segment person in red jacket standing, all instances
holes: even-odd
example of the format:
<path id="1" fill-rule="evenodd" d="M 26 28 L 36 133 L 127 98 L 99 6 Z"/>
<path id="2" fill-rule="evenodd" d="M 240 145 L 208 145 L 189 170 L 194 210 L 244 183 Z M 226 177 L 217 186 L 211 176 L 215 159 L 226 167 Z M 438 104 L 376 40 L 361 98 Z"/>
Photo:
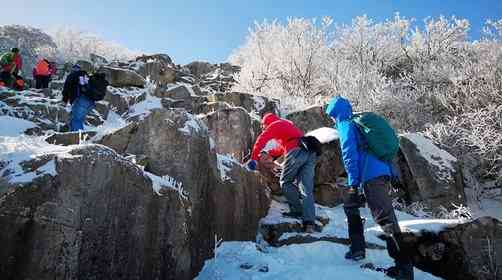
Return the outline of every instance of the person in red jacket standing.
<path id="1" fill-rule="evenodd" d="M 300 139 L 305 134 L 289 120 L 282 119 L 271 113 L 266 113 L 262 120 L 262 127 L 263 131 L 258 137 L 254 145 L 250 161 L 246 164 L 250 170 L 256 170 L 256 163 L 260 156 L 261 152 L 269 141 L 273 139 L 277 141 L 279 145 L 277 148 L 273 149 L 268 152 L 273 157 L 285 156 L 282 172 L 280 178 L 281 189 L 289 204 L 290 208 L 290 212 L 284 215 L 296 218 L 302 218 L 305 232 L 310 233 L 314 232 L 315 215 L 315 209 L 313 193 L 314 181 L 314 172 L 317 155 L 300 146 Z M 295 180 L 300 183 L 295 186 Z"/>

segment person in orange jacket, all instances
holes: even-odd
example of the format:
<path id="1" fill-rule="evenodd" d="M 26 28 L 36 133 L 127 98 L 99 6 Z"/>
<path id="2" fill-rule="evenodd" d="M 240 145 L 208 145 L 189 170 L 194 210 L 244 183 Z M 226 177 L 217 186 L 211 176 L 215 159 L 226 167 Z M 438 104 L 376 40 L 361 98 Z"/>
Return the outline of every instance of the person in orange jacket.
<path id="1" fill-rule="evenodd" d="M 49 83 L 52 71 L 50 63 L 47 59 L 43 58 L 38 61 L 34 69 L 33 70 L 33 76 L 36 82 L 36 86 L 34 86 L 38 89 L 43 89 L 48 88 Z"/>

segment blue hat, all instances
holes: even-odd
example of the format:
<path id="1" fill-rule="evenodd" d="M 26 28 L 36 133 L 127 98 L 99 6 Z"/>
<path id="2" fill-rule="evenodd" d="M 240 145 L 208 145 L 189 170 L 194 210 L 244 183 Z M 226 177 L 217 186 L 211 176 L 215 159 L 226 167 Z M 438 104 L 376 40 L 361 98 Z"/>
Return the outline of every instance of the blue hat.
<path id="1" fill-rule="evenodd" d="M 72 71 L 77 71 L 81 70 L 81 66 L 78 64 L 74 64 L 72 67 Z"/>

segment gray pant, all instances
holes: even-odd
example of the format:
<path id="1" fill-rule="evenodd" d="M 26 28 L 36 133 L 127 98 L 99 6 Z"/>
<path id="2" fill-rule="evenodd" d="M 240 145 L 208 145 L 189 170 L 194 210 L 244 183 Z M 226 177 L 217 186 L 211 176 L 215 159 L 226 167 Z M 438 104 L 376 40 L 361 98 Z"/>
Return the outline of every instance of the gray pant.
<path id="1" fill-rule="evenodd" d="M 396 242 L 400 242 L 400 235 L 401 231 L 393 208 L 391 199 L 388 193 L 390 186 L 390 179 L 386 176 L 382 176 L 371 180 L 363 185 L 367 202 L 373 217 L 376 223 L 381 226 L 385 233 L 394 235 L 397 239 L 387 239 L 387 249 L 390 256 L 396 260 L 396 265 L 402 269 L 412 269 L 410 257 L 400 250 Z M 351 249 L 353 252 L 365 250 L 365 245 L 364 230 L 360 214 L 359 207 L 362 207 L 360 199 L 355 196 L 346 195 L 344 203 L 344 209 L 348 222 L 349 237 L 351 240 Z"/>
<path id="2" fill-rule="evenodd" d="M 316 157 L 315 153 L 309 152 L 301 148 L 296 148 L 288 152 L 286 156 L 283 169 L 281 174 L 280 181 L 282 191 L 289 203 L 291 212 L 303 213 L 303 223 L 314 223 L 315 219 L 315 209 L 313 193 Z M 299 184 L 295 185 L 295 180 L 297 180 Z"/>

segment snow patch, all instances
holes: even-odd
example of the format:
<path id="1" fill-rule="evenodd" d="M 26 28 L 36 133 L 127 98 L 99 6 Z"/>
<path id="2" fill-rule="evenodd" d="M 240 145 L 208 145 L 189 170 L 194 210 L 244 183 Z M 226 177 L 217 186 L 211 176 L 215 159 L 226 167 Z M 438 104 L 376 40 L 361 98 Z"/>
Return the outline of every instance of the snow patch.
<path id="1" fill-rule="evenodd" d="M 306 134 L 306 136 L 313 136 L 319 140 L 322 144 L 329 143 L 337 139 L 338 139 L 338 133 L 336 129 L 328 127 L 322 127 L 315 130 L 311 131 Z"/>
<path id="2" fill-rule="evenodd" d="M 264 98 L 260 96 L 253 96 L 254 101 L 254 105 L 255 111 L 260 112 L 266 107 L 266 102 Z"/>
<path id="3" fill-rule="evenodd" d="M 149 172 L 144 171 L 144 174 L 151 179 L 152 183 L 152 187 L 155 192 L 159 195 L 162 195 L 161 190 L 163 188 L 170 188 L 176 190 L 179 194 L 179 195 L 182 199 L 187 200 L 189 194 L 183 188 L 183 183 L 168 175 L 158 176 Z"/>
<path id="4" fill-rule="evenodd" d="M 228 181 L 228 180 L 232 181 L 232 178 L 227 174 L 233 169 L 231 168 L 235 165 L 241 165 L 237 160 L 230 155 L 217 154 L 217 160 L 218 168 L 222 181 Z"/>
<path id="5" fill-rule="evenodd" d="M 185 122 L 183 128 L 179 128 L 178 130 L 182 132 L 184 134 L 188 136 L 190 136 L 194 133 L 198 134 L 202 131 L 207 131 L 207 127 L 199 120 L 193 115 L 188 113 L 185 114 L 188 118 Z"/>
<path id="6" fill-rule="evenodd" d="M 13 137 L 21 135 L 22 133 L 28 129 L 33 128 L 38 126 L 34 123 L 30 121 L 9 116 L 0 116 L 0 135 L 5 136 L 11 136 Z"/>
<path id="7" fill-rule="evenodd" d="M 453 180 L 452 173 L 454 173 L 455 169 L 453 165 L 457 160 L 456 158 L 446 151 L 441 149 L 434 144 L 431 140 L 424 137 L 423 135 L 415 133 L 408 133 L 403 135 L 415 144 L 417 148 L 419 153 L 432 165 L 438 167 L 439 171 L 438 178 L 440 179 Z"/>
<path id="8" fill-rule="evenodd" d="M 29 182 L 36 178 L 48 174 L 46 175 L 57 176 L 54 159 L 49 161 L 35 170 L 27 172 L 23 169 L 21 164 L 39 157 L 51 155 L 59 157 L 73 157 L 68 152 L 73 148 L 70 146 L 64 147 L 66 146 L 53 145 L 45 142 L 44 137 L 31 137 L 27 136 L 11 137 L 0 136 L 0 160 L 3 164 L 0 170 L 0 175 L 6 178 L 11 183 L 24 183 Z"/>
<path id="9" fill-rule="evenodd" d="M 94 129 L 90 129 L 92 130 L 97 132 L 97 134 L 91 139 L 95 142 L 101 140 L 104 136 L 112 133 L 126 126 L 127 126 L 127 122 L 115 112 L 114 111 L 110 111 L 108 115 L 106 120 L 103 123 L 103 124 Z"/>

